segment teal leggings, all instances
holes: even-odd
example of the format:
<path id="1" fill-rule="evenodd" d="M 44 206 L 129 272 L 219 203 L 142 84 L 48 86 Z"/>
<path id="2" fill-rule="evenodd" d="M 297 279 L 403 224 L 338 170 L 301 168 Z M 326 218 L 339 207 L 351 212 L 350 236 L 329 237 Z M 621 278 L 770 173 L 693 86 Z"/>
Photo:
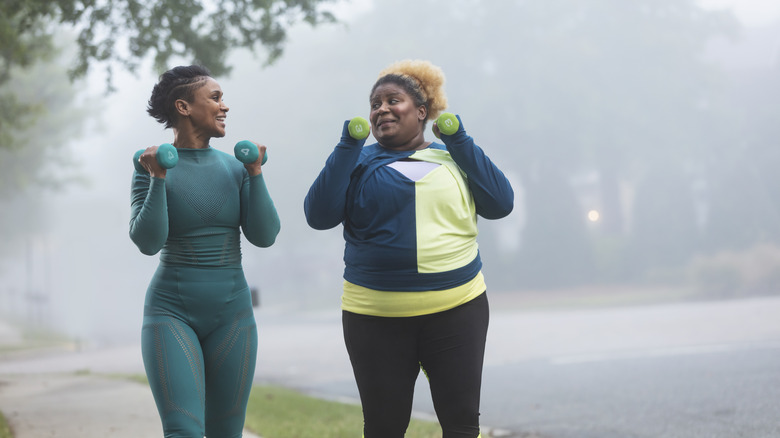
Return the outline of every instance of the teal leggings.
<path id="1" fill-rule="evenodd" d="M 165 438 L 226 438 L 241 437 L 256 363 L 257 345 L 257 330 L 252 308 L 251 297 L 242 269 L 203 269 L 161 266 L 157 270 L 147 291 L 142 332 L 142 350 L 145 369 L 161 419 Z"/>

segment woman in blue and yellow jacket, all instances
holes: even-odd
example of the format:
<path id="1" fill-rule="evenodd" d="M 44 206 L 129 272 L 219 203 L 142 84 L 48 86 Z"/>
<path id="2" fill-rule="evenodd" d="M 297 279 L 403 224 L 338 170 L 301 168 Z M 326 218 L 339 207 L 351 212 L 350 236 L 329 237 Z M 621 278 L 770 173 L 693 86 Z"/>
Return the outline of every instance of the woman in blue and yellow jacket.
<path id="1" fill-rule="evenodd" d="M 345 269 L 342 302 L 344 336 L 362 402 L 365 438 L 402 437 L 410 420 L 414 386 L 421 367 L 428 377 L 434 406 L 445 437 L 479 437 L 479 405 L 482 369 L 488 322 L 488 302 L 477 241 L 477 216 L 492 220 L 507 216 L 513 208 L 513 191 L 506 177 L 464 130 L 462 120 L 456 133 L 444 135 L 434 123 L 433 130 L 444 144 L 424 140 L 426 121 L 433 120 L 447 107 L 442 70 L 426 61 L 408 60 L 395 63 L 381 73 L 370 94 L 370 125 L 377 143 L 368 146 L 348 134 L 348 121 L 343 124 L 342 137 L 306 196 L 304 208 L 309 226 L 322 231 L 343 224 Z"/>

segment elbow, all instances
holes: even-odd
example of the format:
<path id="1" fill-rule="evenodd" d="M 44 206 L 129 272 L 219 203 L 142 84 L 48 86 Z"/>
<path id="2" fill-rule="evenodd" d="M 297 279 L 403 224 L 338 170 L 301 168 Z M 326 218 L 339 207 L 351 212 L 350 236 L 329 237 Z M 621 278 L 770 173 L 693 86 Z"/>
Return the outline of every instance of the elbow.
<path id="1" fill-rule="evenodd" d="M 149 247 L 147 246 L 137 245 L 141 253 L 148 256 L 152 256 L 158 253 L 160 249 L 158 248 Z"/>
<path id="2" fill-rule="evenodd" d="M 305 217 L 308 225 L 315 230 L 328 230 L 335 227 L 341 223 L 341 215 L 336 213 L 334 210 L 324 212 L 316 209 L 310 209 L 308 203 L 304 205 Z"/>
<path id="3" fill-rule="evenodd" d="M 249 236 L 247 236 L 248 239 L 254 246 L 262 248 L 267 248 L 271 246 L 275 243 L 277 237 L 280 231 L 280 223 L 277 223 L 274 228 L 265 233 L 261 234 L 249 239 Z"/>
<path id="4" fill-rule="evenodd" d="M 486 219 L 492 220 L 499 219 L 503 218 L 509 215 L 513 210 L 514 205 L 513 202 L 508 202 L 495 205 L 492 209 L 486 209 L 478 214 Z"/>
<path id="5" fill-rule="evenodd" d="M 277 234 L 273 234 L 269 236 L 264 236 L 264 237 L 253 242 L 252 243 L 256 246 L 262 248 L 266 248 L 270 247 L 275 243 L 278 232 Z"/>
<path id="6" fill-rule="evenodd" d="M 149 239 L 148 236 L 142 237 L 142 233 L 136 232 L 135 228 L 132 225 L 129 234 L 130 238 L 142 254 L 149 256 L 155 255 L 162 249 L 162 245 L 157 244 L 153 242 L 160 241 L 165 242 L 165 237 L 160 235 L 158 239 Z M 167 236 L 167 229 L 166 234 Z"/>
<path id="7" fill-rule="evenodd" d="M 509 215 L 514 210 L 514 191 L 508 184 L 504 189 L 489 197 L 485 207 L 479 215 L 487 219 L 500 219 Z"/>
<path id="8" fill-rule="evenodd" d="M 340 224 L 342 220 L 337 220 L 335 221 L 331 220 L 327 220 L 324 216 L 320 217 L 314 215 L 310 215 L 306 215 L 307 224 L 312 228 L 316 230 L 328 230 L 333 228 Z"/>
<path id="9" fill-rule="evenodd" d="M 499 218 L 503 218 L 509 215 L 513 210 L 514 205 L 512 201 L 498 211 L 499 216 L 497 217 Z"/>
<path id="10" fill-rule="evenodd" d="M 147 243 L 142 242 L 134 238 L 131 233 L 131 239 L 142 254 L 149 256 L 153 256 L 159 252 L 161 248 L 155 245 L 151 245 Z"/>
<path id="11" fill-rule="evenodd" d="M 308 214 L 306 217 L 307 223 L 310 227 L 316 230 L 326 230 L 332 228 L 317 218 L 315 217 L 310 217 Z"/>

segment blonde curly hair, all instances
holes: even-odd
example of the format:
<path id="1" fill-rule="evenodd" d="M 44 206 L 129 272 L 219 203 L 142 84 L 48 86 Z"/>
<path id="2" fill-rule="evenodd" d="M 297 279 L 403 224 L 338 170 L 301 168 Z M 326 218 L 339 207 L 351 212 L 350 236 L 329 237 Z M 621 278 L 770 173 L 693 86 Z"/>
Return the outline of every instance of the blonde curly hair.
<path id="1" fill-rule="evenodd" d="M 444 90 L 445 76 L 441 68 L 425 60 L 411 60 L 410 59 L 395 62 L 381 71 L 377 80 L 371 91 L 372 96 L 378 86 L 389 82 L 396 83 L 404 87 L 414 99 L 417 106 L 424 105 L 427 109 L 426 121 L 430 119 L 436 119 L 447 107 L 447 99 Z"/>

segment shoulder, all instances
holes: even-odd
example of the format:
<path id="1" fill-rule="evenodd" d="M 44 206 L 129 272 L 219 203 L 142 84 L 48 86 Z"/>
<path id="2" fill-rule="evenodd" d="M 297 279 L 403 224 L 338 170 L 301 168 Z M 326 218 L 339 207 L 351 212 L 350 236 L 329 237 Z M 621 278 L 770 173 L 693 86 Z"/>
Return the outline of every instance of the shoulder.
<path id="1" fill-rule="evenodd" d="M 227 153 L 221 150 L 220 150 L 213 147 L 210 148 L 213 154 L 220 159 L 225 160 L 232 159 L 233 161 L 237 161 L 234 156 Z"/>
<path id="2" fill-rule="evenodd" d="M 229 174 L 238 180 L 240 180 L 246 176 L 248 176 L 247 172 L 243 164 L 233 155 L 212 147 L 211 150 L 211 154 L 215 162 L 220 162 L 224 168 L 228 170 Z"/>
<path id="3" fill-rule="evenodd" d="M 233 168 L 243 168 L 243 164 L 232 155 L 228 153 L 218 149 L 212 148 L 212 152 L 217 160 L 224 162 L 228 167 Z"/>
<path id="4" fill-rule="evenodd" d="M 364 146 L 361 151 L 361 158 L 370 157 L 374 156 L 380 153 L 382 150 L 378 143 L 372 143 L 374 144 Z"/>

